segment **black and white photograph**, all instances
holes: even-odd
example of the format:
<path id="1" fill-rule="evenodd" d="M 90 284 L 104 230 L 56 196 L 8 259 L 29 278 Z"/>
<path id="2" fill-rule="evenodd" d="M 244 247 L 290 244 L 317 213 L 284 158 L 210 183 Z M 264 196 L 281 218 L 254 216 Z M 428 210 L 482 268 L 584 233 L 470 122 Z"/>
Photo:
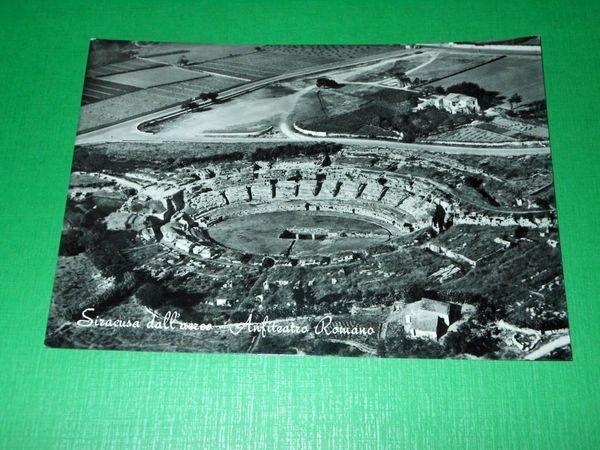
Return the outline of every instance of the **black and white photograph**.
<path id="1" fill-rule="evenodd" d="M 552 168 L 540 38 L 531 36 L 498 40 L 384 45 L 218 45 L 94 39 L 90 45 L 45 343 L 48 347 L 113 350 L 444 359 L 572 360 Z"/>

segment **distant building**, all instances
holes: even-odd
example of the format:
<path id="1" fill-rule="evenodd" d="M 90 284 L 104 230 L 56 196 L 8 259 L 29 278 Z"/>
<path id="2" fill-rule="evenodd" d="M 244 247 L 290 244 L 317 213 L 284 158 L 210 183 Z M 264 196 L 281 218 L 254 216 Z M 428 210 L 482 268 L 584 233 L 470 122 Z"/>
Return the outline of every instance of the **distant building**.
<path id="1" fill-rule="evenodd" d="M 402 320 L 406 332 L 414 337 L 424 337 L 436 340 L 445 334 L 450 325 L 460 318 L 460 305 L 424 298 L 423 298 L 416 302 L 407 304 L 402 312 Z"/>
<path id="2" fill-rule="evenodd" d="M 223 298 L 217 298 L 216 301 L 216 306 L 230 306 L 230 305 L 227 299 Z"/>
<path id="3" fill-rule="evenodd" d="M 473 97 L 456 93 L 453 93 L 445 95 L 435 95 L 426 99 L 422 99 L 420 104 L 415 108 L 418 110 L 422 110 L 428 107 L 434 107 L 438 109 L 447 111 L 453 114 L 460 113 L 476 113 L 480 112 L 480 108 L 477 99 Z"/>
<path id="4" fill-rule="evenodd" d="M 473 97 L 461 94 L 452 93 L 445 96 L 442 101 L 443 109 L 454 114 L 459 112 L 466 113 L 475 113 L 480 111 L 477 99 Z"/>

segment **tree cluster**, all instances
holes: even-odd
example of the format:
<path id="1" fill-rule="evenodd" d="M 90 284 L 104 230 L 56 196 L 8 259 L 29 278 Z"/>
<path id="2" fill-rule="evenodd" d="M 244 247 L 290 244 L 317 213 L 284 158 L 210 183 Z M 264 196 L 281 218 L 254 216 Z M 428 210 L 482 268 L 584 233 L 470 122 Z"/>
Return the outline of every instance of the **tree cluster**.
<path id="1" fill-rule="evenodd" d="M 340 151 L 342 147 L 340 144 L 328 143 L 316 143 L 307 146 L 291 144 L 288 144 L 280 146 L 263 148 L 259 147 L 253 152 L 247 154 L 247 158 L 251 161 L 267 161 L 282 157 L 286 158 L 298 156 L 313 156 L 322 154 L 331 155 Z"/>

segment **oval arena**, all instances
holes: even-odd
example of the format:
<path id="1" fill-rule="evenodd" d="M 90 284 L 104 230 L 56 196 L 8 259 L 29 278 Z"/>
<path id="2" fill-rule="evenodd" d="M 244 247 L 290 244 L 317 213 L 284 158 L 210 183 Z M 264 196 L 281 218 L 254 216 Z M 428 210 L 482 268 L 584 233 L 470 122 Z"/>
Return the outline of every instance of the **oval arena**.
<path id="1" fill-rule="evenodd" d="M 222 249 L 229 249 L 249 255 L 272 257 L 275 261 L 298 260 L 310 261 L 324 257 L 348 262 L 359 253 L 375 253 L 390 250 L 385 244 L 396 238 L 429 226 L 437 205 L 443 204 L 448 212 L 453 208 L 451 196 L 426 179 L 412 177 L 341 164 L 323 166 L 322 158 L 304 158 L 297 161 L 279 160 L 234 166 L 220 165 L 204 171 L 201 179 L 190 182 L 178 189 L 171 186 L 153 187 L 138 194 L 137 198 L 152 198 L 164 205 L 157 217 L 166 222 L 161 228 L 163 242 L 181 251 L 205 258 L 218 259 Z"/>

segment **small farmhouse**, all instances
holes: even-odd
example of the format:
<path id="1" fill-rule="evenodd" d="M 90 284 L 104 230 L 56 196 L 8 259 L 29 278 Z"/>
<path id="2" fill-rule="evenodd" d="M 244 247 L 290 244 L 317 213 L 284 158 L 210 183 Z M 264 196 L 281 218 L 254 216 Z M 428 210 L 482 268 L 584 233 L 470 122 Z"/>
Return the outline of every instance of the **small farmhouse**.
<path id="1" fill-rule="evenodd" d="M 402 313 L 402 320 L 406 332 L 412 336 L 417 337 L 424 337 L 437 340 L 445 334 L 450 325 L 460 318 L 460 305 L 453 304 L 427 298 L 423 298 L 416 302 L 407 304 Z"/>
<path id="2" fill-rule="evenodd" d="M 434 107 L 438 109 L 447 111 L 452 114 L 461 113 L 476 113 L 480 112 L 480 108 L 477 99 L 473 97 L 456 93 L 453 93 L 445 95 L 436 95 L 425 99 L 421 99 L 421 103 L 417 106 L 416 110 L 421 110 L 430 107 Z"/>

